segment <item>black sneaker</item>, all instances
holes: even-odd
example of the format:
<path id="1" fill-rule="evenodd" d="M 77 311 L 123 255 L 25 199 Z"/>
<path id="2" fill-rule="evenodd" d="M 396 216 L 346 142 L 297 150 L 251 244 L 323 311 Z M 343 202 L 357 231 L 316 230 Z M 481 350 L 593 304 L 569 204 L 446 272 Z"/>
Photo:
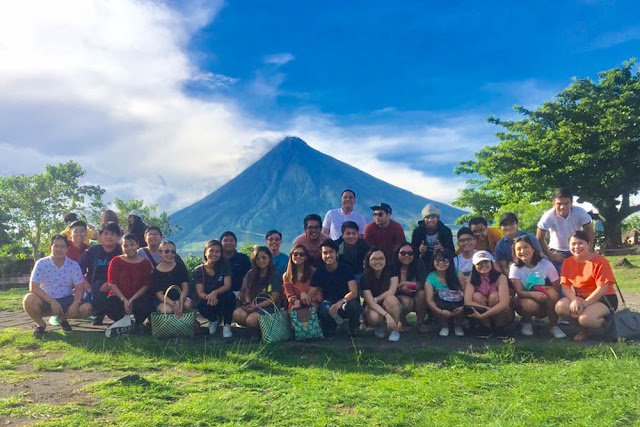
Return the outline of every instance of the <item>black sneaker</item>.
<path id="1" fill-rule="evenodd" d="M 501 340 L 509 338 L 509 336 L 506 332 L 505 328 L 501 327 L 499 328 L 494 328 L 493 333 L 493 337 L 497 339 Z"/>
<path id="2" fill-rule="evenodd" d="M 474 332 L 475 332 L 476 337 L 480 339 L 488 339 L 492 337 L 493 335 L 493 331 L 489 328 L 481 326 L 476 328 Z"/>
<path id="3" fill-rule="evenodd" d="M 67 332 L 71 332 L 73 330 L 71 326 L 67 320 L 64 320 L 59 322 L 61 327 L 63 331 Z"/>
<path id="4" fill-rule="evenodd" d="M 34 329 L 33 334 L 33 338 L 38 339 L 42 339 L 44 336 L 45 331 L 45 327 L 39 326 L 38 326 Z"/>
<path id="5" fill-rule="evenodd" d="M 95 320 L 93 320 L 92 325 L 98 326 L 103 325 L 104 315 L 99 315 L 101 316 L 97 316 Z"/>

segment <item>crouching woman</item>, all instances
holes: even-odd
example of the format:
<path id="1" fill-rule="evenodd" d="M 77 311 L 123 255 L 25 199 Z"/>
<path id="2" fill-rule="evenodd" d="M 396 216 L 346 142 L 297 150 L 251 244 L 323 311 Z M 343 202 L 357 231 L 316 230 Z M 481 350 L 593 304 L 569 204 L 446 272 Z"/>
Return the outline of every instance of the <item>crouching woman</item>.
<path id="1" fill-rule="evenodd" d="M 602 327 L 608 314 L 617 309 L 618 301 L 614 288 L 615 280 L 610 264 L 604 257 L 591 251 L 590 247 L 589 238 L 583 231 L 577 231 L 570 237 L 569 245 L 572 256 L 566 259 L 562 266 L 560 281 L 564 296 L 556 305 L 556 313 L 561 317 L 578 324 L 581 329 L 573 341 L 582 342 L 591 336 L 595 330 Z"/>

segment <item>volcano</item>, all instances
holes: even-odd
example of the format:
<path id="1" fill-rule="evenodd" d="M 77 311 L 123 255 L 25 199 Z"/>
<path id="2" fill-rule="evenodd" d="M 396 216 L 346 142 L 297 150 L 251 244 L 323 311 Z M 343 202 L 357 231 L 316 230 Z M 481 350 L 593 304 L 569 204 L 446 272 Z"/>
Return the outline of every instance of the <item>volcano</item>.
<path id="1" fill-rule="evenodd" d="M 451 224 L 466 212 L 442 203 L 425 198 L 390 184 L 310 147 L 302 140 L 296 137 L 287 137 L 252 165 L 230 181 L 199 201 L 171 215 L 171 223 L 181 227 L 180 231 L 171 236 L 182 252 L 199 253 L 207 240 L 219 237 L 224 230 L 231 230 L 238 236 L 239 246 L 264 242 L 264 234 L 271 229 L 277 229 L 282 233 L 286 248 L 303 230 L 303 218 L 310 213 L 316 213 L 323 218 L 328 209 L 340 207 L 340 193 L 347 188 L 354 190 L 357 196 L 355 210 L 371 222 L 372 218 L 370 207 L 381 202 L 389 203 L 393 209 L 393 219 L 403 225 L 406 233 L 410 237 L 411 225 L 421 218 L 421 210 L 429 201 L 441 207 L 441 221 Z"/>

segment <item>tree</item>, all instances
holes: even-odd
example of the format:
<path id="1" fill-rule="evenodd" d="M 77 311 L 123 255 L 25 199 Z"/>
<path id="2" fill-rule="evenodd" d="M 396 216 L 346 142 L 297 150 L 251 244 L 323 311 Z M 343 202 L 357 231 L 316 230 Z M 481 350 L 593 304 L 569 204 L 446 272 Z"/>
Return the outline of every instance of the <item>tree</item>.
<path id="1" fill-rule="evenodd" d="M 0 209 L 6 217 L 5 224 L 9 233 L 13 234 L 16 241 L 22 240 L 30 246 L 33 258 L 37 259 L 46 249 L 47 244 L 46 237 L 62 230 L 65 226 L 63 218 L 66 213 L 92 205 L 97 200 L 104 194 L 104 190 L 98 186 L 88 185 L 80 185 L 79 180 L 85 173 L 79 164 L 73 161 L 69 161 L 56 166 L 46 165 L 46 172 L 29 176 L 25 175 L 0 177 Z"/>
<path id="2" fill-rule="evenodd" d="M 455 173 L 474 175 L 468 182 L 471 186 L 463 191 L 458 203 L 495 198 L 496 211 L 501 204 L 517 201 L 537 202 L 550 199 L 554 188 L 562 186 L 571 188 L 580 202 L 589 202 L 596 208 L 603 225 L 607 247 L 619 247 L 621 239 L 621 223 L 627 216 L 640 211 L 640 204 L 632 205 L 629 197 L 640 190 L 640 70 L 634 69 L 635 58 L 619 67 L 599 74 L 597 83 L 588 78 L 577 79 L 551 101 L 534 111 L 518 106 L 514 109 L 525 118 L 506 122 L 491 116 L 488 121 L 506 130 L 495 133 L 500 142 L 496 145 L 485 147 L 475 154 L 476 160 L 461 162 L 455 169 Z"/>
<path id="3" fill-rule="evenodd" d="M 128 215 L 131 211 L 136 210 L 140 213 L 142 220 L 148 225 L 154 225 L 160 228 L 165 238 L 170 236 L 175 232 L 179 230 L 179 226 L 172 226 L 167 212 L 161 212 L 160 214 L 156 214 L 157 208 L 157 204 L 155 204 L 144 206 L 144 201 L 138 199 L 124 200 L 116 197 L 113 202 L 115 206 L 121 226 L 126 229 L 126 224 L 128 224 Z"/>
<path id="4" fill-rule="evenodd" d="M 551 208 L 551 203 L 547 201 L 545 202 L 531 203 L 524 201 L 516 202 L 504 204 L 494 215 L 493 220 L 495 224 L 499 224 L 499 219 L 500 215 L 506 212 L 514 213 L 518 219 L 518 229 L 535 235 L 538 222 L 545 211 Z"/>

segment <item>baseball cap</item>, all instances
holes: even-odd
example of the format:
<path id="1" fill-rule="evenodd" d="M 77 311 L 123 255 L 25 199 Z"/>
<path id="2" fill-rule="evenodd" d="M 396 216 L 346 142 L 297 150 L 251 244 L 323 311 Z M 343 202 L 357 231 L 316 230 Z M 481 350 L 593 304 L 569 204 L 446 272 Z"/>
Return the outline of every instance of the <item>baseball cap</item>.
<path id="1" fill-rule="evenodd" d="M 493 262 L 493 258 L 491 254 L 487 251 L 482 250 L 477 252 L 473 255 L 472 260 L 473 265 L 477 265 L 481 262 L 486 260 L 491 261 Z"/>
<path id="2" fill-rule="evenodd" d="M 501 215 L 499 219 L 499 224 L 503 226 L 503 223 L 513 223 L 513 222 L 517 223 L 518 221 L 517 217 L 514 213 L 508 212 L 506 212 Z"/>
<path id="3" fill-rule="evenodd" d="M 392 213 L 392 209 L 390 205 L 382 202 L 378 204 L 380 205 L 375 205 L 370 207 L 372 211 L 378 210 L 382 210 L 390 214 Z"/>

